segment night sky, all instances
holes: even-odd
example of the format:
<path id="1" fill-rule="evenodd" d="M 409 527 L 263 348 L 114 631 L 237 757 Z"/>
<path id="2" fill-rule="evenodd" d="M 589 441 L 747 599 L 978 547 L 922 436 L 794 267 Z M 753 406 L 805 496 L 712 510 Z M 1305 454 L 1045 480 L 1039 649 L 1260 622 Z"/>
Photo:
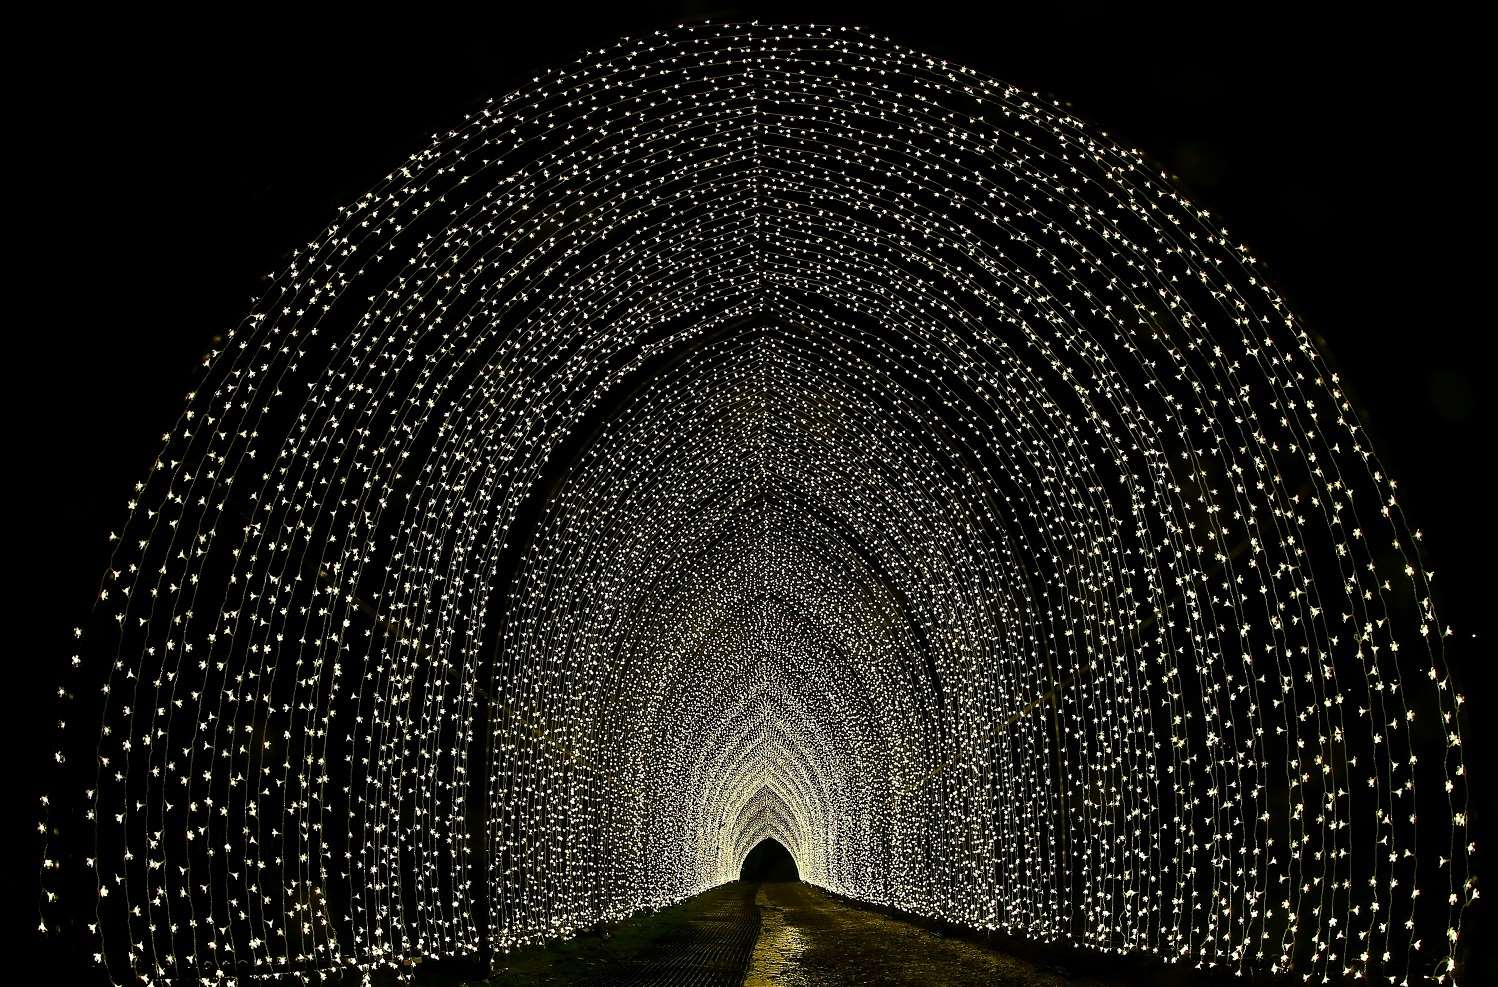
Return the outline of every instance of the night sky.
<path id="1" fill-rule="evenodd" d="M 1311 22 L 1287 11 L 1258 10 L 1239 19 L 1137 18 L 1073 5 L 1045 16 L 975 19 L 925 3 L 853 16 L 796 5 L 794 16 L 756 5 L 642 4 L 635 15 L 597 15 L 561 4 L 549 16 L 452 21 L 350 14 L 338 25 L 257 10 L 214 22 L 154 16 L 56 24 L 30 41 L 39 57 L 20 92 L 26 183 L 10 186 L 28 222 L 33 274 L 11 289 L 40 300 L 36 314 L 10 326 L 13 417 L 10 489 L 22 537 L 24 583 L 10 601 L 26 622 L 17 726 L 23 736 L 51 736 L 48 690 L 71 628 L 88 606 L 106 558 L 106 537 L 180 407 L 213 336 L 239 321 L 270 271 L 429 135 L 547 67 L 620 35 L 700 18 L 858 22 L 906 43 L 1057 97 L 1122 143 L 1142 148 L 1248 245 L 1339 370 L 1400 489 L 1412 527 L 1422 528 L 1441 615 L 1456 630 L 1451 660 L 1474 715 L 1474 742 L 1490 741 L 1493 617 L 1492 368 L 1486 360 L 1491 224 L 1490 106 L 1479 105 L 1483 35 L 1471 21 L 1419 5 L 1418 21 L 1373 14 Z M 23 915 L 36 886 L 31 855 L 20 861 Z M 1469 762 L 1498 786 L 1491 762 L 1469 750 Z M 45 755 L 45 742 L 22 747 L 30 768 Z"/>

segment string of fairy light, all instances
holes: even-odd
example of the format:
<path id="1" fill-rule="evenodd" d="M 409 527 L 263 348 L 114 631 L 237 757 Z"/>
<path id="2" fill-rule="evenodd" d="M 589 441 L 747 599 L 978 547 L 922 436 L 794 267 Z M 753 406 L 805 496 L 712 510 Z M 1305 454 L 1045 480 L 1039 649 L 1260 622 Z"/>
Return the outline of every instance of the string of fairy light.
<path id="1" fill-rule="evenodd" d="M 59 784 L 44 806 L 44 926 L 85 936 L 110 979 L 146 983 L 322 982 L 542 941 L 731 881 L 751 847 L 769 835 L 788 846 L 804 879 L 851 897 L 1034 940 L 1242 972 L 1452 979 L 1463 911 L 1474 898 L 1458 708 L 1418 543 L 1334 373 L 1240 245 L 1147 165 L 1050 101 L 852 28 L 696 25 L 617 42 L 488 105 L 414 154 L 293 256 L 242 324 L 222 336 L 149 474 L 131 494 L 93 614 L 70 642 L 57 741 Z"/>

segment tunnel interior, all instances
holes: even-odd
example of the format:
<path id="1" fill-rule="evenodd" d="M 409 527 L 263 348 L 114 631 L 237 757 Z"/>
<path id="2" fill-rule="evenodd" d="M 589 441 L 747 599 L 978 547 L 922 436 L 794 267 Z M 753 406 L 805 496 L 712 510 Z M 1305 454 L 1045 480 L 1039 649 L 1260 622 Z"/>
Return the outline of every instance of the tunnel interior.
<path id="1" fill-rule="evenodd" d="M 767 837 L 751 849 L 740 870 L 739 880 L 746 882 L 793 882 L 799 880 L 799 873 L 793 858 L 785 846 L 773 837 Z"/>
<path id="2" fill-rule="evenodd" d="M 1335 374 L 1243 247 L 1148 165 L 1051 101 L 866 33 L 842 28 L 700 25 L 618 42 L 489 104 L 415 153 L 302 248 L 216 352 L 150 473 L 134 490 L 92 618 L 70 638 L 57 745 L 58 785 L 46 806 L 45 921 L 121 978 L 361 975 L 426 959 L 492 956 L 681 900 L 780 860 L 799 879 L 853 899 L 1028 941 L 1247 973 L 1408 975 L 1449 969 L 1472 889 L 1459 710 L 1413 529 Z"/>

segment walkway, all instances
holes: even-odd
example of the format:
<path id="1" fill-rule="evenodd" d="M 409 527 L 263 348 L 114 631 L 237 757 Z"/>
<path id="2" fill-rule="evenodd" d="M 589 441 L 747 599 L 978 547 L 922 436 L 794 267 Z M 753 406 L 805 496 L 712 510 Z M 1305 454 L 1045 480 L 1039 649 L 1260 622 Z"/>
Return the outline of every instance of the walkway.
<path id="1" fill-rule="evenodd" d="M 846 985 L 951 985 L 955 987 L 1089 987 L 1089 981 L 1064 977 L 978 944 L 942 936 L 902 921 L 842 903 L 804 883 L 732 883 L 712 890 L 656 914 L 621 923 L 600 934 L 592 934 L 513 956 L 485 987 L 528 987 L 532 985 L 607 985 L 613 987 L 842 987 Z"/>
<path id="2" fill-rule="evenodd" d="M 744 987 L 841 987 L 845 985 L 946 985 L 950 987 L 1078 987 L 1086 982 L 1065 978 L 980 944 L 946 937 L 879 913 L 843 904 L 813 886 L 802 883 L 763 884 L 755 900 L 760 907 L 761 929 Z"/>

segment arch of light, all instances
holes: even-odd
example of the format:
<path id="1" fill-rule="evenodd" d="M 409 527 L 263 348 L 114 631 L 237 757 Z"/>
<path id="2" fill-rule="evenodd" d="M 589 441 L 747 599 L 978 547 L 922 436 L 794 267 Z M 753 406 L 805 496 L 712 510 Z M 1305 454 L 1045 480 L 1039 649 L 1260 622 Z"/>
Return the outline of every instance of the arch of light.
<path id="1" fill-rule="evenodd" d="M 129 507 L 92 619 L 75 634 L 57 750 L 65 777 L 47 804 L 46 923 L 84 922 L 110 975 L 146 983 L 320 980 L 543 940 L 730 881 L 753 844 L 776 836 L 808 880 L 850 896 L 1037 940 L 1249 972 L 1448 977 L 1471 884 L 1458 713 L 1417 543 L 1335 376 L 1241 247 L 1146 165 L 1051 102 L 853 29 L 682 27 L 592 53 L 440 133 L 304 247 L 217 350 Z"/>

